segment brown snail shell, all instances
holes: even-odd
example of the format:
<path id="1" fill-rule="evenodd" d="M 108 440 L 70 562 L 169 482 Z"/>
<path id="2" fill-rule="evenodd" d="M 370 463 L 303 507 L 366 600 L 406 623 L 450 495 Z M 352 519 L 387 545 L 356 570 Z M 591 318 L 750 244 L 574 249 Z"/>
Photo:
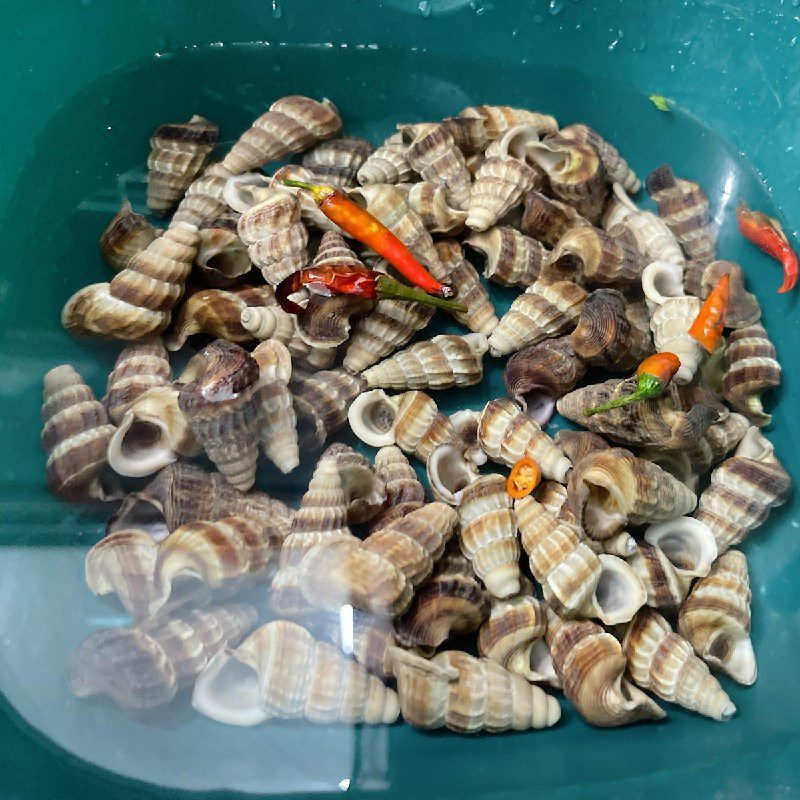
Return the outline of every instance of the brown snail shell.
<path id="1" fill-rule="evenodd" d="M 749 419 L 752 423 L 762 427 L 771 423 L 772 416 L 764 412 L 761 394 L 780 385 L 781 377 L 781 368 L 776 358 L 776 352 L 763 326 L 757 324 L 752 326 L 734 330 L 729 337 L 724 359 L 725 370 L 722 380 L 722 393 L 729 404 Z"/>
<path id="2" fill-rule="evenodd" d="M 508 226 L 497 226 L 481 233 L 472 233 L 463 243 L 485 255 L 484 277 L 505 286 L 517 286 L 530 287 L 539 276 L 545 257 L 546 251 L 537 241 Z"/>
<path id="3" fill-rule="evenodd" d="M 122 350 L 107 381 L 106 392 L 103 403 L 112 422 L 119 424 L 125 413 L 145 391 L 151 388 L 168 385 L 172 379 L 172 373 L 167 354 L 160 340 L 129 345 Z"/>
<path id="4" fill-rule="evenodd" d="M 407 159 L 408 146 L 403 140 L 402 135 L 400 130 L 386 139 L 383 144 L 370 154 L 358 171 L 357 176 L 360 185 L 383 184 L 398 184 L 409 180 L 413 177 L 414 172 Z"/>
<path id="5" fill-rule="evenodd" d="M 171 223 L 184 222 L 197 226 L 215 219 L 228 210 L 227 204 L 223 198 L 223 191 L 232 173 L 220 163 L 215 163 L 208 166 L 200 176 L 194 180 L 187 190 L 174 215 Z"/>
<path id="6" fill-rule="evenodd" d="M 425 500 L 425 490 L 415 471 L 404 454 L 398 447 L 391 445 L 382 447 L 376 452 L 374 464 L 376 475 L 385 483 L 386 499 L 385 508 L 372 523 L 370 530 L 372 532 L 398 518 L 421 506 Z"/>
<path id="7" fill-rule="evenodd" d="M 574 465 L 578 463 L 583 457 L 598 450 L 606 449 L 611 446 L 599 435 L 590 431 L 562 429 L 555 434 L 554 441 L 559 446 Z"/>
<path id="8" fill-rule="evenodd" d="M 44 377 L 41 443 L 47 457 L 46 469 L 47 483 L 50 490 L 56 496 L 72 500 L 113 499 L 109 487 L 102 484 L 101 475 L 107 463 L 107 448 L 115 429 L 110 423 L 105 407 L 96 400 L 90 388 L 70 365 L 63 365 L 50 370 Z"/>
<path id="9" fill-rule="evenodd" d="M 550 248 L 554 247 L 568 230 L 578 227 L 588 227 L 592 224 L 580 215 L 573 207 L 556 199 L 548 197 L 540 192 L 535 190 L 527 193 L 524 204 L 524 210 L 520 226 L 522 233 L 535 239 Z"/>
<path id="10" fill-rule="evenodd" d="M 253 633 L 235 650 L 225 650 L 217 654 L 198 677 L 192 699 L 193 708 L 212 719 L 226 724 L 252 726 L 270 719 L 305 719 L 315 723 L 391 724 L 399 717 L 397 695 L 376 677 L 367 673 L 362 666 L 344 656 L 331 645 L 315 641 L 309 632 L 295 623 L 280 620 L 267 623 Z"/>
<path id="11" fill-rule="evenodd" d="M 556 401 L 572 389 L 585 373 L 586 365 L 575 353 L 569 335 L 556 339 L 548 339 L 518 352 L 509 358 L 503 372 L 503 379 L 508 395 L 521 405 L 522 409 L 541 425 L 546 425 L 554 413 Z"/>
<path id="12" fill-rule="evenodd" d="M 620 155 L 616 148 L 601 137 L 599 133 L 592 128 L 584 124 L 573 124 L 561 129 L 558 134 L 559 140 L 583 142 L 592 145 L 598 152 L 610 180 L 621 185 L 624 190 L 631 194 L 635 194 L 641 189 L 641 182 L 634 172 Z"/>
<path id="13" fill-rule="evenodd" d="M 254 484 L 262 410 L 259 388 L 259 371 L 257 362 L 239 346 L 222 340 L 217 340 L 195 356 L 187 369 L 189 377 L 180 390 L 178 402 L 197 441 L 217 467 L 233 486 L 244 492 Z"/>
<path id="14" fill-rule="evenodd" d="M 129 200 L 125 199 L 116 215 L 112 219 L 100 237 L 99 244 L 100 256 L 116 271 L 120 271 L 126 268 L 132 257 L 147 248 L 157 237 L 157 233 L 153 225 L 144 216 L 134 212 Z"/>
<path id="15" fill-rule="evenodd" d="M 215 654 L 227 647 L 236 645 L 256 621 L 256 611 L 251 605 L 239 604 L 193 610 L 168 617 L 145 621 L 132 628 L 110 628 L 97 631 L 85 639 L 70 656 L 67 679 L 70 692 L 80 698 L 104 694 L 122 708 L 136 710 L 157 707 L 170 702 L 181 688 L 190 683 Z"/>
<path id="16" fill-rule="evenodd" d="M 509 155 L 487 157 L 477 169 L 468 208 L 467 227 L 477 231 L 485 231 L 500 220 L 511 209 L 518 205 L 526 193 L 541 186 L 541 180 L 537 172 L 523 160 Z"/>
<path id="17" fill-rule="evenodd" d="M 219 140 L 219 128 L 201 116 L 194 114 L 187 123 L 174 123 L 163 125 L 156 129 L 150 140 L 151 150 L 147 160 L 148 171 L 147 180 L 147 204 L 150 209 L 162 215 L 166 214 L 177 204 L 193 181 L 203 169 L 210 154 Z"/>
<path id="18" fill-rule="evenodd" d="M 198 253 L 196 259 L 196 269 L 207 286 L 214 288 L 229 288 L 241 280 L 253 267 L 246 247 L 239 237 L 238 232 L 239 214 L 227 213 L 200 225 Z"/>
<path id="19" fill-rule="evenodd" d="M 356 137 L 344 137 L 330 140 L 317 145 L 303 156 L 302 164 L 312 172 L 314 181 L 311 181 L 344 188 L 353 186 L 357 184 L 356 176 L 358 171 L 374 150 L 372 144 L 364 139 Z"/>
<path id="20" fill-rule="evenodd" d="M 485 120 L 480 117 L 459 116 L 442 119 L 441 124 L 452 137 L 459 150 L 467 157 L 480 153 L 484 150 L 489 142 Z"/>
<path id="21" fill-rule="evenodd" d="M 657 203 L 660 215 L 675 235 L 689 258 L 704 262 L 709 262 L 715 260 L 716 246 L 716 232 L 709 216 L 709 203 L 707 195 L 697 183 L 676 177 L 670 166 L 665 164 L 650 173 L 646 180 L 646 188 L 652 199 Z"/>
<path id="22" fill-rule="evenodd" d="M 328 447 L 324 455 L 333 457 L 337 465 L 348 510 L 348 524 L 358 524 L 368 522 L 375 518 L 382 510 L 387 500 L 387 492 L 384 480 L 377 472 L 370 460 L 346 444 L 337 443 Z"/>
<path id="23" fill-rule="evenodd" d="M 198 240 L 197 228 L 192 225 L 173 222 L 168 230 L 130 260 L 129 264 L 108 283 L 92 284 L 73 294 L 62 310 L 62 325 L 67 331 L 77 334 L 94 334 L 118 339 L 135 340 L 162 332 L 169 323 L 172 310 L 182 296 L 185 282 L 190 272 L 196 255 Z"/>
<path id="24" fill-rule="evenodd" d="M 399 184 L 398 188 L 406 191 L 406 201 L 411 209 L 418 214 L 428 232 L 448 235 L 454 235 L 462 231 L 468 214 L 465 210 L 455 209 L 450 205 L 444 185 L 427 181 L 422 181 L 411 184 Z"/>
<path id="25" fill-rule="evenodd" d="M 298 95 L 290 95 L 279 99 L 272 104 L 267 112 L 255 120 L 251 128 L 244 132 L 228 153 L 222 163 L 233 174 L 241 174 L 267 163 L 281 159 L 288 155 L 306 150 L 321 141 L 333 137 L 342 127 L 341 119 L 336 108 L 331 101 L 324 99 L 320 102 Z"/>
<path id="26" fill-rule="evenodd" d="M 688 293 L 705 300 L 723 275 L 728 274 L 730 282 L 729 301 L 725 319 L 725 326 L 736 329 L 755 325 L 761 319 L 761 310 L 756 296 L 746 290 L 744 272 L 740 265 L 730 261 L 716 260 L 709 263 L 701 261 L 690 261 L 685 267 L 685 288 Z"/>
<path id="27" fill-rule="evenodd" d="M 651 337 L 632 324 L 626 315 L 626 304 L 624 296 L 614 289 L 596 289 L 588 295 L 582 306 L 577 325 L 571 336 L 571 340 L 575 355 L 591 365 L 622 372 L 634 369 L 649 355 L 654 352 Z"/>
<path id="28" fill-rule="evenodd" d="M 558 132 L 558 125 L 554 117 L 527 110 L 499 105 L 479 105 L 465 108 L 458 115 L 462 118 L 478 118 L 483 120 L 487 138 L 489 142 L 499 139 L 503 133 L 513 126 L 524 125 L 535 128 L 541 137 L 552 135 Z"/>

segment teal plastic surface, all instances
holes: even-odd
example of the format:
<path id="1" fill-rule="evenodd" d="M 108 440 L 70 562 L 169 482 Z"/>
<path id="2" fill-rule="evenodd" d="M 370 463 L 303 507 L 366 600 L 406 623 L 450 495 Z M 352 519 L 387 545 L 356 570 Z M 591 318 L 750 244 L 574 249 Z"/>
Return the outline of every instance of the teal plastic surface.
<path id="1" fill-rule="evenodd" d="M 63 685 L 67 654 L 87 632 L 118 621 L 111 607 L 90 596 L 83 583 L 82 557 L 101 532 L 102 512 L 59 505 L 43 489 L 44 459 L 38 445 L 41 375 L 57 363 L 72 362 L 100 395 L 119 346 L 71 340 L 59 327 L 60 306 L 75 289 L 108 275 L 96 249 L 97 237 L 125 195 L 141 206 L 147 139 L 156 125 L 201 113 L 220 124 L 224 141 L 232 140 L 279 95 L 296 92 L 335 100 L 348 132 L 381 140 L 397 121 L 435 119 L 478 101 L 517 104 L 552 113 L 562 122 L 587 121 L 615 143 L 641 176 L 664 161 L 706 187 L 720 231 L 719 254 L 743 264 L 785 371 L 769 436 L 790 472 L 800 475 L 800 443 L 797 431 L 798 312 L 795 297 L 777 296 L 780 268 L 737 236 L 733 213 L 739 196 L 780 219 L 794 237 L 800 224 L 800 114 L 799 1 L 675 0 L 423 0 L 263 0 L 113 3 L 105 0 L 44 0 L 37 4 L 6 4 L 0 50 L 4 128 L 0 152 L 0 430 L 0 691 L 0 799 L 175 797 L 202 790 L 288 795 L 326 792 L 393 797 L 574 798 L 800 798 L 800 698 L 795 671 L 800 653 L 800 519 L 792 500 L 746 543 L 754 595 L 754 640 L 759 663 L 759 682 L 748 690 L 725 683 L 739 711 L 731 723 L 713 723 L 670 706 L 668 722 L 613 731 L 589 729 L 565 704 L 564 720 L 552 731 L 466 738 L 447 733 L 422 734 L 404 725 L 376 729 L 279 724 L 246 730 L 224 729 L 183 709 L 144 719 L 126 716 L 106 703 L 74 700 Z M 443 407 L 477 406 L 503 392 L 499 361 L 494 361 L 481 388 L 444 396 Z M 301 476 L 277 483 L 271 471 L 262 476 L 271 491 L 296 498 L 307 476 L 306 464 Z M 658 112 L 646 97 L 656 92 L 672 100 L 673 112 Z M 500 311 L 513 294 L 494 292 Z"/>

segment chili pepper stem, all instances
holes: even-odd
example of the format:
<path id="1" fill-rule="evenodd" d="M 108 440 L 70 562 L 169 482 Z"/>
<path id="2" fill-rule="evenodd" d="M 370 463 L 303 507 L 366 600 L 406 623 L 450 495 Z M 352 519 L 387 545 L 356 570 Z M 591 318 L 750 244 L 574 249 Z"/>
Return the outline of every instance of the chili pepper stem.
<path id="1" fill-rule="evenodd" d="M 330 186 L 314 184 L 293 179 L 284 178 L 281 182 L 287 186 L 299 188 L 307 190 L 313 194 L 315 202 L 319 203 L 327 197 L 334 193 L 335 190 Z"/>
<path id="2" fill-rule="evenodd" d="M 376 286 L 379 298 L 406 300 L 427 304 L 448 311 L 465 313 L 468 309 L 464 305 L 451 301 L 445 300 L 427 293 L 420 289 L 403 284 L 386 275 L 379 275 Z"/>
<path id="3" fill-rule="evenodd" d="M 599 406 L 593 408 L 585 409 L 584 414 L 588 417 L 630 404 L 655 397 L 661 394 L 665 385 L 660 379 L 655 376 L 644 373 L 639 378 L 637 388 L 635 392 L 613 400 Z"/>

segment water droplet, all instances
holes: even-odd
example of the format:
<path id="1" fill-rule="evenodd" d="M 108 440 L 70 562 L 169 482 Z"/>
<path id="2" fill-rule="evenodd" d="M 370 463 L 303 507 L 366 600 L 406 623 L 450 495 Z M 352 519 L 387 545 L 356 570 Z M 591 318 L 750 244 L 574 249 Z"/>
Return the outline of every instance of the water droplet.
<path id="1" fill-rule="evenodd" d="M 544 16 L 540 14 L 535 14 L 532 19 L 532 21 L 536 24 L 542 24 L 544 21 Z"/>
<path id="2" fill-rule="evenodd" d="M 511 38 L 516 39 L 518 35 L 519 32 L 518 29 L 514 29 L 511 33 Z"/>
<path id="3" fill-rule="evenodd" d="M 563 10 L 564 6 L 564 0 L 550 0 L 548 7 L 548 13 L 554 16 L 559 14 Z"/>
<path id="4" fill-rule="evenodd" d="M 470 6 L 477 16 L 481 16 L 485 13 L 492 10 L 494 7 L 493 3 L 489 2 L 486 2 L 486 0 L 470 0 Z"/>
<path id="5" fill-rule="evenodd" d="M 110 132 L 113 128 L 113 126 L 109 125 L 110 126 L 106 126 L 106 130 Z"/>
<path id="6" fill-rule="evenodd" d="M 160 52 L 155 52 L 154 55 L 155 58 L 159 59 L 162 57 L 162 53 Z"/>
<path id="7" fill-rule="evenodd" d="M 676 67 L 675 64 L 671 64 L 670 67 L 670 72 L 673 73 L 676 71 Z"/>
<path id="8" fill-rule="evenodd" d="M 683 40 L 682 45 L 685 49 L 687 49 L 691 48 L 693 44 L 693 40 L 690 38 L 686 38 L 688 39 Z"/>
<path id="9" fill-rule="evenodd" d="M 790 41 L 790 47 L 795 47 L 797 44 L 798 40 L 798 36 L 794 36 Z"/>
<path id="10" fill-rule="evenodd" d="M 418 8 L 423 17 L 429 17 L 432 9 L 430 0 L 421 0 L 418 5 Z"/>
<path id="11" fill-rule="evenodd" d="M 582 29 L 582 25 L 581 23 L 577 23 L 575 26 L 575 30 L 578 31 Z"/>
<path id="12" fill-rule="evenodd" d="M 271 13 L 273 18 L 278 19 L 282 18 L 282 8 L 280 0 L 271 0 Z"/>
<path id="13" fill-rule="evenodd" d="M 786 153 L 790 153 L 794 150 L 794 146 L 790 145 L 786 147 L 785 150 Z"/>

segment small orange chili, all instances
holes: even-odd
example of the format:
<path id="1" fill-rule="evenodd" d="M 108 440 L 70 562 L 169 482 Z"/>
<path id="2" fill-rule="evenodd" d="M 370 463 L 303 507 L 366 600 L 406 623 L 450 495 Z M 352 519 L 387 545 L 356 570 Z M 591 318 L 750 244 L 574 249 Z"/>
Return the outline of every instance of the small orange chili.
<path id="1" fill-rule="evenodd" d="M 726 273 L 720 279 L 715 287 L 709 295 L 688 331 L 689 335 L 697 341 L 710 353 L 714 352 L 722 337 L 729 300 L 730 292 L 730 275 Z"/>
<path id="2" fill-rule="evenodd" d="M 304 312 L 303 307 L 289 299 L 290 295 L 305 287 L 313 293 L 325 296 L 344 295 L 372 299 L 382 299 L 386 298 L 413 301 L 456 312 L 466 312 L 466 307 L 460 304 L 433 296 L 415 287 L 407 286 L 382 273 L 370 270 L 359 264 L 310 267 L 288 275 L 276 288 L 275 295 L 280 307 L 289 313 L 300 315 Z"/>
<path id="3" fill-rule="evenodd" d="M 777 292 L 782 293 L 787 292 L 794 288 L 798 280 L 798 256 L 791 246 L 779 222 L 775 219 L 768 216 L 762 212 L 749 209 L 741 200 L 737 210 L 737 220 L 740 233 L 746 238 L 782 264 L 784 272 L 783 283 Z"/>
<path id="4" fill-rule="evenodd" d="M 590 416 L 640 401 L 660 396 L 679 369 L 681 365 L 680 359 L 674 354 L 670 352 L 661 352 L 649 357 L 642 362 L 637 369 L 637 387 L 635 392 L 615 399 L 594 408 L 585 409 L 584 414 Z"/>
<path id="5" fill-rule="evenodd" d="M 526 456 L 517 461 L 513 467 L 507 480 L 507 494 L 513 499 L 520 499 L 530 494 L 538 485 L 541 479 L 541 471 L 535 460 Z"/>
<path id="6" fill-rule="evenodd" d="M 454 297 L 454 290 L 436 280 L 412 254 L 399 238 L 370 213 L 348 198 L 344 192 L 331 186 L 314 184 L 291 179 L 283 179 L 285 185 L 305 189 L 311 192 L 317 205 L 323 213 L 349 235 L 366 245 L 388 261 L 408 280 L 428 293 L 447 298 Z"/>

